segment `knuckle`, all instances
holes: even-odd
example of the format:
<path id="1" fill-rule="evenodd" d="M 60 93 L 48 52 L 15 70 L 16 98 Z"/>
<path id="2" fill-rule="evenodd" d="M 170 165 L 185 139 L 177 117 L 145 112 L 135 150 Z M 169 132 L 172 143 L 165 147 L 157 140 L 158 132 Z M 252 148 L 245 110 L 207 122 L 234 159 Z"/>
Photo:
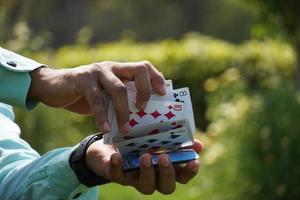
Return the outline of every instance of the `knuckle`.
<path id="1" fill-rule="evenodd" d="M 97 92 L 93 92 L 91 93 L 91 97 L 90 99 L 92 104 L 104 105 L 105 103 L 104 98 L 101 96 L 103 95 L 101 95 Z"/>
<path id="2" fill-rule="evenodd" d="M 127 91 L 126 87 L 123 83 L 119 82 L 117 83 L 115 83 L 113 88 L 114 92 L 116 95 L 125 94 L 127 93 Z"/>
<path id="3" fill-rule="evenodd" d="M 89 81 L 91 78 L 91 74 L 89 70 L 81 70 L 77 72 L 77 75 L 78 79 L 84 82 Z"/>
<path id="4" fill-rule="evenodd" d="M 144 60 L 143 63 L 147 66 L 151 66 L 152 64 L 150 61 L 146 60 Z"/>

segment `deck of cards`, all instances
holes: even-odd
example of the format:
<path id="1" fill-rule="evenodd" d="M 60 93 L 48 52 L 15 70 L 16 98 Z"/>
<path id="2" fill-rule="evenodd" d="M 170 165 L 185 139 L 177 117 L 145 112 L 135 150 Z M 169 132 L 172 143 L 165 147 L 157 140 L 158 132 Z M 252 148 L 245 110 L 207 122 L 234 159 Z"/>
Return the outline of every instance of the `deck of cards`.
<path id="1" fill-rule="evenodd" d="M 129 82 L 127 85 L 127 91 L 129 107 L 129 132 L 125 134 L 119 132 L 118 128 L 116 115 L 111 101 L 109 102 L 108 109 L 108 120 L 111 126 L 111 132 L 104 135 L 104 143 L 114 145 L 122 156 L 125 161 L 123 165 L 124 170 L 129 170 L 134 168 L 138 168 L 138 159 L 133 159 L 138 157 L 144 153 L 151 153 L 152 155 L 156 155 L 160 153 L 168 153 L 176 163 L 185 162 L 199 157 L 193 150 L 183 150 L 182 147 L 187 147 L 192 145 L 194 141 L 193 136 L 195 132 L 195 125 L 191 100 L 189 89 L 187 87 L 173 90 L 172 80 L 168 80 L 166 83 L 166 94 L 163 96 L 158 95 L 153 92 L 144 110 L 138 110 L 135 105 L 136 94 L 137 92 L 134 82 Z M 154 165 L 156 160 L 152 160 Z"/>

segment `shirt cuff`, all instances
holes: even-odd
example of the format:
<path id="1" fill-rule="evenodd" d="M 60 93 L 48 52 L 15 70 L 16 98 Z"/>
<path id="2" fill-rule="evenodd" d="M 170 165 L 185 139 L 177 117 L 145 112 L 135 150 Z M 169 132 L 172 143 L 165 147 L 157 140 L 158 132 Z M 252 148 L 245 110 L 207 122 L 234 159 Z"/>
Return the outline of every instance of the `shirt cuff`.
<path id="1" fill-rule="evenodd" d="M 37 68 L 44 66 L 44 65 L 7 50 L 0 48 L 0 101 L 10 105 L 19 107 L 24 108 L 30 110 L 34 108 L 39 102 L 33 100 L 27 99 L 27 96 L 31 82 L 31 78 L 29 72 Z"/>
<path id="2" fill-rule="evenodd" d="M 38 103 L 37 101 L 34 101 L 26 98 L 30 87 L 31 79 L 29 73 L 25 72 L 26 73 L 17 73 L 0 68 L 0 101 L 10 105 L 19 107 L 24 108 L 30 110 L 34 108 Z"/>

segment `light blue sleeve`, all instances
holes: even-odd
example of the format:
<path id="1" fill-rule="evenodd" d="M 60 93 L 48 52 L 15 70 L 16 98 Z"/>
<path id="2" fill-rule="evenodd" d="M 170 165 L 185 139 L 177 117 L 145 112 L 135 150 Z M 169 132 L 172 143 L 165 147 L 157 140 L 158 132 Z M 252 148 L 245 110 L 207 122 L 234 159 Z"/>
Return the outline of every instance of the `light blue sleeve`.
<path id="1" fill-rule="evenodd" d="M 2 154 L 0 158 L 0 200 L 21 200 L 58 199 L 79 199 L 97 199 L 98 195 L 98 187 L 89 188 L 81 184 L 72 170 L 69 165 L 68 160 L 73 148 L 62 148 L 51 151 L 40 157 L 26 142 L 19 138 L 9 138 L 5 139 L 0 139 L 0 153 Z"/>
<path id="2" fill-rule="evenodd" d="M 98 195 L 98 187 L 88 188 L 79 182 L 75 174 L 69 165 L 68 161 L 73 148 L 63 148 L 53 150 L 42 156 L 30 147 L 30 145 L 20 138 L 20 128 L 13 122 L 14 116 L 12 109 L 8 104 L 29 109 L 33 107 L 37 102 L 31 102 L 27 99 L 27 95 L 31 80 L 29 72 L 37 68 L 42 66 L 41 64 L 4 49 L 0 47 L 0 200 L 12 200 L 67 199 L 75 199 L 82 200 L 87 199 L 96 200 Z"/>
<path id="3" fill-rule="evenodd" d="M 29 72 L 44 65 L 22 56 L 7 50 L 0 47 L 0 102 L 2 102 L 10 105 L 24 108 L 31 109 L 38 103 L 27 98 L 27 94 L 30 86 L 31 80 Z"/>

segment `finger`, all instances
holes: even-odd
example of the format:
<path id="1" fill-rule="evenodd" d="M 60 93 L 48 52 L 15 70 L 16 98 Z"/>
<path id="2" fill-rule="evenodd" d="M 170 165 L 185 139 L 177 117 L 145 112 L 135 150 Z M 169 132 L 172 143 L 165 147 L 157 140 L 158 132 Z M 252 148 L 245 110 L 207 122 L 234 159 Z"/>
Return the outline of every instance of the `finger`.
<path id="1" fill-rule="evenodd" d="M 126 185 L 126 181 L 125 176 L 122 169 L 122 160 L 119 154 L 115 153 L 116 154 L 111 155 L 110 160 L 109 172 L 110 178 L 113 182 L 119 183 L 125 185 Z"/>
<path id="2" fill-rule="evenodd" d="M 189 162 L 183 167 L 179 167 L 181 168 L 176 169 L 176 181 L 180 183 L 185 184 L 189 182 L 193 177 L 195 177 L 199 169 L 199 162 L 198 160 L 194 160 Z"/>
<path id="3" fill-rule="evenodd" d="M 204 147 L 203 143 L 200 141 L 196 139 L 195 139 L 194 143 L 192 147 L 197 153 L 203 152 L 202 151 Z"/>
<path id="4" fill-rule="evenodd" d="M 157 182 L 158 183 L 158 187 L 157 190 L 162 193 L 165 194 L 170 194 L 174 191 L 176 186 L 175 177 L 175 172 L 173 166 L 170 161 L 168 155 L 164 154 L 162 155 L 160 155 L 158 159 L 158 172 L 159 178 Z"/>
<path id="5" fill-rule="evenodd" d="M 148 61 L 143 61 L 139 62 L 133 62 L 123 63 L 119 65 L 118 65 L 114 68 L 116 69 L 114 73 L 117 74 L 118 77 L 122 77 L 128 80 L 134 80 L 135 78 L 134 74 L 136 70 L 137 67 L 146 67 L 148 71 L 148 74 L 152 87 L 158 94 L 163 95 L 166 93 L 165 83 L 165 79 L 163 75 Z"/>
<path id="6" fill-rule="evenodd" d="M 139 181 L 137 187 L 135 188 L 141 192 L 141 193 L 146 194 L 152 194 L 155 190 L 155 174 L 154 169 L 152 165 L 151 156 L 150 154 L 143 154 L 140 158 L 140 172 Z"/>
<path id="7" fill-rule="evenodd" d="M 145 109 L 146 106 L 151 94 L 151 84 L 150 79 L 148 73 L 148 69 L 143 65 L 138 66 L 140 67 L 136 67 L 135 75 L 134 79 L 137 91 L 136 100 L 136 105 L 138 109 Z"/>
<path id="8" fill-rule="evenodd" d="M 181 148 L 184 149 L 192 149 L 190 148 L 194 149 L 197 153 L 199 153 L 203 150 L 204 146 L 203 148 L 203 143 L 200 141 L 196 139 L 195 140 L 193 144 L 193 145 Z"/>
<path id="9" fill-rule="evenodd" d="M 123 133 L 127 133 L 128 131 L 129 110 L 128 105 L 127 91 L 125 86 L 119 78 L 115 76 L 112 72 L 106 71 L 105 73 L 101 74 L 99 74 L 99 79 L 104 88 L 108 93 L 111 96 L 113 105 L 116 113 L 117 121 L 119 129 L 119 131 Z"/>
<path id="10" fill-rule="evenodd" d="M 102 132 L 108 132 L 110 131 L 110 127 L 108 122 L 107 119 L 107 113 L 105 100 L 105 96 L 103 92 L 104 91 L 101 91 L 96 80 L 96 79 L 93 80 L 87 83 L 84 90 L 85 96 L 92 112 L 94 114 L 96 121 L 100 128 Z"/>
<path id="11" fill-rule="evenodd" d="M 134 80 L 137 91 L 136 100 L 136 107 L 141 110 L 143 110 L 146 106 L 148 101 L 151 94 L 151 83 L 150 78 L 148 72 L 148 68 L 144 63 L 140 62 L 131 62 L 129 63 L 123 63 L 114 67 L 113 71 L 117 76 L 127 80 Z"/>
<path id="12" fill-rule="evenodd" d="M 151 62 L 147 61 L 143 61 L 143 63 L 147 66 L 149 75 L 153 89 L 159 94 L 162 95 L 166 94 L 165 79 L 162 73 L 157 70 Z"/>

